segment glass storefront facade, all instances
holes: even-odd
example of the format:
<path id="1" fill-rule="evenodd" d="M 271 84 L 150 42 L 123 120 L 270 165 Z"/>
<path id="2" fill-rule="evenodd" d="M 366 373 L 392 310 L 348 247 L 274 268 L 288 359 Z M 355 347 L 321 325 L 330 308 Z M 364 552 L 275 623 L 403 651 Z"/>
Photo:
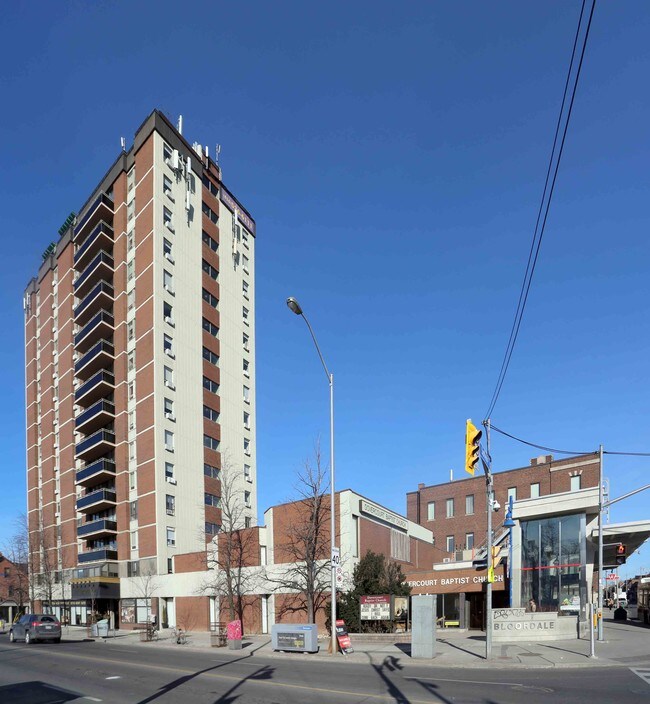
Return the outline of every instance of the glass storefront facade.
<path id="1" fill-rule="evenodd" d="M 554 611 L 571 614 L 584 613 L 587 592 L 586 587 L 586 514 L 575 514 L 521 522 L 522 537 L 521 589 L 522 605 L 528 607 L 532 598 L 538 611 Z"/>

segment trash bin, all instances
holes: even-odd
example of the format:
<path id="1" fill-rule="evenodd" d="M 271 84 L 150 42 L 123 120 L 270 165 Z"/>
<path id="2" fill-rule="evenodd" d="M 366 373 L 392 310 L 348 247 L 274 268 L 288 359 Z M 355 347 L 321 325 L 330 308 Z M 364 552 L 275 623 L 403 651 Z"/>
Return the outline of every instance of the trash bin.
<path id="1" fill-rule="evenodd" d="M 91 637 L 98 637 L 98 625 L 97 623 L 93 623 L 91 626 Z"/>
<path id="2" fill-rule="evenodd" d="M 97 629 L 97 637 L 108 637 L 109 627 L 109 623 L 108 619 L 99 620 L 95 627 L 93 627 Z"/>

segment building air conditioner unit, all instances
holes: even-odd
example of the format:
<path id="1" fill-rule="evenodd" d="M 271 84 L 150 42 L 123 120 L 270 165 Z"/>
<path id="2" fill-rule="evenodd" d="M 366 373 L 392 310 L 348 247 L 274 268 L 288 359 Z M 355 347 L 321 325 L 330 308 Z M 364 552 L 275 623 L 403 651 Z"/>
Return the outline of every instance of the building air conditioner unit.
<path id="1" fill-rule="evenodd" d="M 452 558 L 448 557 L 444 558 L 443 559 L 443 563 L 450 563 L 452 562 Z"/>
<path id="2" fill-rule="evenodd" d="M 165 284 L 164 286 L 164 290 L 166 291 L 171 295 L 175 295 L 174 292 L 168 284 Z"/>
<path id="3" fill-rule="evenodd" d="M 171 484 L 174 485 L 176 485 L 177 484 L 177 480 L 174 478 L 170 477 L 166 477 L 166 481 Z"/>
<path id="4" fill-rule="evenodd" d="M 165 418 L 173 422 L 175 422 L 176 419 L 174 414 L 169 412 L 166 412 L 165 414 Z"/>
<path id="5" fill-rule="evenodd" d="M 59 512 L 55 512 L 54 516 L 58 518 L 59 516 L 60 518 L 60 514 Z"/>
<path id="6" fill-rule="evenodd" d="M 173 383 L 168 381 L 165 381 L 165 386 L 171 390 L 175 390 L 175 387 Z"/>
<path id="7" fill-rule="evenodd" d="M 173 359 L 175 358 L 175 356 L 172 350 L 168 349 L 166 351 L 165 349 L 165 354 L 169 357 Z"/>
<path id="8" fill-rule="evenodd" d="M 173 327 L 175 327 L 174 322 L 172 318 L 168 316 L 165 316 L 165 319 L 164 319 L 166 323 Z"/>
<path id="9" fill-rule="evenodd" d="M 165 257 L 170 263 L 174 264 L 175 262 L 173 256 L 169 253 L 165 253 Z"/>

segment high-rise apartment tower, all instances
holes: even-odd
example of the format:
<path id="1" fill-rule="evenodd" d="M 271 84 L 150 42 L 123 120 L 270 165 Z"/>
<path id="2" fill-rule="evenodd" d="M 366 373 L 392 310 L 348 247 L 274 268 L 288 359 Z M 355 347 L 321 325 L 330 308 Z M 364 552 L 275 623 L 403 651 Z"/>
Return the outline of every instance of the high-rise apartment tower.
<path id="1" fill-rule="evenodd" d="M 41 267 L 25 291 L 28 516 L 31 564 L 38 600 L 74 623 L 86 621 L 91 606 L 125 624 L 141 609 L 150 609 L 153 595 L 162 605 L 161 617 L 173 624 L 178 609 L 204 611 L 206 606 L 199 594 L 201 564 L 190 556 L 200 555 L 221 527 L 221 478 L 228 471 L 242 505 L 242 526 L 256 524 L 255 347 L 255 221 L 222 181 L 220 168 L 199 144 L 191 145 L 161 112 L 153 111 L 137 131 L 131 149 L 122 151 L 79 212 L 64 223 L 58 240 L 45 251 Z"/>

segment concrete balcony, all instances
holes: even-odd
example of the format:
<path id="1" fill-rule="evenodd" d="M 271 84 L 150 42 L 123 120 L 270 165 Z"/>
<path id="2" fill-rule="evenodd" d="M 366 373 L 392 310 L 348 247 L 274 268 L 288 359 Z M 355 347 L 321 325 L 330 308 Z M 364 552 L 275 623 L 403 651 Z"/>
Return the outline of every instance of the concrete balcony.
<path id="1" fill-rule="evenodd" d="M 80 469 L 76 473 L 75 479 L 77 484 L 87 488 L 107 481 L 115 476 L 116 468 L 114 460 L 106 458 L 100 458 Z"/>
<path id="2" fill-rule="evenodd" d="M 106 426 L 114 421 L 115 413 L 115 407 L 113 403 L 107 400 L 103 399 L 93 405 L 75 418 L 75 429 L 80 432 L 86 435 Z"/>
<path id="3" fill-rule="evenodd" d="M 76 458 L 87 462 L 107 454 L 109 452 L 114 450 L 115 446 L 115 434 L 109 430 L 101 430 L 86 438 L 75 446 L 75 452 Z"/>
<path id="4" fill-rule="evenodd" d="M 114 232 L 112 227 L 105 222 L 101 221 L 87 237 L 82 246 L 78 248 L 74 256 L 74 265 L 77 270 L 80 270 L 87 265 L 96 254 L 102 250 L 110 251 L 113 245 L 114 239 Z"/>
<path id="5" fill-rule="evenodd" d="M 95 402 L 106 397 L 114 391 L 115 378 L 112 373 L 105 371 L 100 371 L 75 390 L 74 399 L 76 404 L 80 405 L 86 408 Z"/>
<path id="6" fill-rule="evenodd" d="M 86 513 L 89 512 L 95 512 L 109 508 L 116 505 L 116 495 L 113 489 L 101 489 L 87 494 L 77 500 L 76 505 L 78 511 Z"/>
<path id="7" fill-rule="evenodd" d="M 73 239 L 78 246 L 82 245 L 84 242 L 93 231 L 94 227 L 101 221 L 112 222 L 114 211 L 114 202 L 106 193 L 102 192 L 86 207 L 82 210 L 77 223 L 74 228 Z"/>
<path id="8" fill-rule="evenodd" d="M 79 359 L 75 363 L 75 376 L 80 379 L 84 380 L 93 374 L 101 370 L 111 371 L 114 360 L 114 348 L 113 343 L 106 339 L 102 339 L 94 345 Z"/>
<path id="9" fill-rule="evenodd" d="M 108 548 L 102 548 L 100 549 L 92 550 L 85 552 L 78 553 L 78 563 L 83 564 L 93 562 L 103 562 L 109 560 L 117 560 L 117 550 Z"/>
<path id="10" fill-rule="evenodd" d="M 103 249 L 90 261 L 74 282 L 73 285 L 75 295 L 80 298 L 84 297 L 93 286 L 93 285 L 101 280 L 112 280 L 114 268 L 114 261 L 112 256 Z"/>
<path id="11" fill-rule="evenodd" d="M 75 323 L 78 325 L 84 325 L 96 313 L 104 309 L 108 310 L 113 304 L 114 290 L 112 284 L 106 281 L 101 281 L 96 284 L 74 308 Z"/>
<path id="12" fill-rule="evenodd" d="M 97 539 L 104 536 L 109 537 L 115 536 L 117 533 L 117 524 L 115 520 L 109 519 L 101 519 L 82 524 L 82 525 L 77 528 L 77 536 L 80 538 L 91 539 Z"/>
<path id="13" fill-rule="evenodd" d="M 114 319 L 112 314 L 106 310 L 101 310 L 87 323 L 77 332 L 74 338 L 74 344 L 77 351 L 82 353 L 86 351 L 95 343 L 102 339 L 112 336 L 114 329 Z"/>

